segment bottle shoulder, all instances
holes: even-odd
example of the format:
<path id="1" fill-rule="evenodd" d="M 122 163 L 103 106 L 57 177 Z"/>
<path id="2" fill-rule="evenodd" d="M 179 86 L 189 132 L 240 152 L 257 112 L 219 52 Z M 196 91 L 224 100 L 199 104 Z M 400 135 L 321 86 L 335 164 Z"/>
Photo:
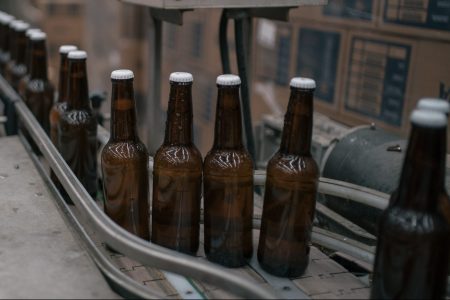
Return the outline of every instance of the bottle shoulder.
<path id="1" fill-rule="evenodd" d="M 52 97 L 53 97 L 54 92 L 54 88 L 52 84 L 48 80 L 38 79 L 30 79 L 28 76 L 28 81 L 25 76 L 24 78 L 22 79 L 26 81 L 26 92 L 30 94 L 43 93 Z"/>
<path id="2" fill-rule="evenodd" d="M 139 161 L 143 163 L 148 163 L 149 158 L 149 154 L 146 147 L 142 142 L 138 141 L 110 141 L 102 148 L 101 158 L 103 163 L 117 163 L 130 160 Z"/>
<path id="3" fill-rule="evenodd" d="M 301 177 L 318 178 L 320 173 L 318 166 L 316 162 L 312 156 L 289 155 L 278 152 L 268 161 L 267 171 L 268 175 L 277 177 L 280 176 L 290 176 L 294 179 Z"/>
<path id="4" fill-rule="evenodd" d="M 154 164 L 155 168 L 183 168 L 201 170 L 202 168 L 202 157 L 200 152 L 194 144 L 190 145 L 162 145 L 157 151 L 154 157 Z"/>
<path id="5" fill-rule="evenodd" d="M 380 225 L 380 230 L 389 236 L 397 238 L 423 236 L 439 234 L 450 235 L 450 228 L 446 222 L 443 215 L 437 211 L 433 212 L 421 211 L 409 209 L 405 209 L 397 206 L 391 206 L 386 209 L 381 216 Z"/>
<path id="6" fill-rule="evenodd" d="M 97 124 L 96 118 L 95 118 L 90 110 L 86 110 L 80 109 L 81 110 L 69 109 L 71 110 L 66 110 L 61 116 L 61 126 L 68 125 L 87 125 L 96 126 Z"/>
<path id="7" fill-rule="evenodd" d="M 243 176 L 253 176 L 253 162 L 249 153 L 245 149 L 237 150 L 228 150 L 220 149 L 222 150 L 213 149 L 206 155 L 204 163 L 204 171 L 205 173 L 221 175 L 223 172 L 232 171 L 237 173 Z"/>

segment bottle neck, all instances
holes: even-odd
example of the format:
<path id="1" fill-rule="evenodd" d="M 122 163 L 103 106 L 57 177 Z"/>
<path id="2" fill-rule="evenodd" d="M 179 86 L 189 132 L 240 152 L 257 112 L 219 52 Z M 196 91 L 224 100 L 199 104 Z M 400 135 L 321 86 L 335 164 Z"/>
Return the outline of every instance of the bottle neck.
<path id="1" fill-rule="evenodd" d="M 75 59 L 73 60 L 69 60 L 69 75 L 68 98 L 68 109 L 80 109 L 91 110 L 89 99 L 88 88 L 87 74 L 86 67 L 86 59 Z"/>
<path id="2" fill-rule="evenodd" d="M 8 35 L 8 28 L 5 24 L 1 24 L 0 27 L 0 49 L 2 52 L 6 52 L 9 50 Z"/>
<path id="3" fill-rule="evenodd" d="M 61 53 L 60 56 L 60 67 L 59 72 L 58 93 L 58 98 L 57 102 L 61 103 L 64 102 L 68 102 L 68 84 L 69 66 L 69 62 L 67 57 L 68 53 Z"/>
<path id="4" fill-rule="evenodd" d="M 314 89 L 305 89 L 291 88 L 291 93 L 286 114 L 285 113 L 283 132 L 280 147 L 280 152 L 285 154 L 296 155 L 302 155 L 309 156 L 310 152 L 312 135 L 313 119 L 313 97 Z"/>
<path id="5" fill-rule="evenodd" d="M 438 198 L 444 187 L 445 173 L 446 141 L 446 128 L 426 128 L 413 125 L 412 128 L 408 147 L 403 165 L 397 196 L 393 205 L 408 209 L 424 211 L 436 211 Z"/>
<path id="6" fill-rule="evenodd" d="M 26 63 L 26 56 L 27 40 L 25 31 L 21 32 L 17 32 L 15 40 L 15 49 L 14 51 L 16 56 L 15 59 L 15 63 L 18 65 L 25 65 Z"/>
<path id="7" fill-rule="evenodd" d="M 30 54 L 30 62 L 29 64 L 30 70 L 29 69 L 30 79 L 39 79 L 47 81 L 47 57 L 46 44 L 44 39 L 39 41 L 31 41 Z"/>
<path id="8" fill-rule="evenodd" d="M 214 149 L 239 149 L 243 148 L 242 135 L 242 127 L 239 92 L 239 86 L 222 86 L 218 85 L 218 96 L 216 114 L 214 145 Z"/>
<path id="9" fill-rule="evenodd" d="M 192 144 L 192 121 L 193 117 L 192 104 L 192 96 L 191 91 L 192 87 L 192 83 L 177 83 L 171 82 L 166 124 L 164 144 L 167 145 L 188 145 Z"/>
<path id="10" fill-rule="evenodd" d="M 112 80 L 112 91 L 111 110 L 112 114 L 111 139 L 116 141 L 121 140 L 136 140 L 137 138 L 136 117 L 134 95 L 133 84 L 133 79 L 129 79 L 125 80 Z"/>
<path id="11" fill-rule="evenodd" d="M 10 55 L 10 60 L 14 62 L 17 56 L 16 50 L 16 43 L 17 33 L 15 30 L 10 27 L 7 28 L 8 44 L 8 51 Z"/>

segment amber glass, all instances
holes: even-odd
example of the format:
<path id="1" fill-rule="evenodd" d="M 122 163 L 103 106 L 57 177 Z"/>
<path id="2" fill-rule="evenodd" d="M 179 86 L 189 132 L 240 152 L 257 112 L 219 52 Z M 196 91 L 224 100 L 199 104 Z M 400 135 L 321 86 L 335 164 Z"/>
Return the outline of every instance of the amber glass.
<path id="1" fill-rule="evenodd" d="M 25 54 L 25 61 L 26 63 L 27 73 L 20 79 L 18 87 L 18 92 L 22 99 L 26 100 L 26 90 L 28 83 L 30 79 L 30 72 L 32 60 L 32 50 L 33 44 L 31 39 L 31 35 L 30 35 L 28 36 L 27 37 L 27 44 Z"/>
<path id="2" fill-rule="evenodd" d="M 58 135 L 60 150 L 62 156 L 83 185 L 89 194 L 95 199 L 97 188 L 97 162 L 96 158 L 97 148 L 97 124 L 96 120 L 93 116 L 88 95 L 88 87 L 86 67 L 86 59 L 69 59 L 69 78 L 68 107 L 66 112 L 62 116 L 58 128 Z"/>
<path id="3" fill-rule="evenodd" d="M 50 111 L 49 117 L 50 127 L 50 133 L 51 139 L 56 148 L 59 149 L 58 140 L 58 126 L 60 119 L 62 115 L 67 109 L 68 96 L 69 68 L 68 53 L 60 53 L 60 66 L 59 73 L 58 92 L 58 96 L 56 102 L 52 107 Z"/>
<path id="4" fill-rule="evenodd" d="M 25 76 L 27 72 L 26 59 L 26 52 L 27 42 L 26 31 L 24 30 L 16 31 L 18 30 L 10 29 L 10 35 L 12 38 L 10 42 L 12 43 L 11 48 L 11 58 L 6 67 L 6 77 L 9 82 L 14 89 L 18 92 L 19 83 L 23 76 Z"/>
<path id="5" fill-rule="evenodd" d="M 392 203 L 382 214 L 379 225 L 379 232 L 373 276 L 371 299 L 439 299 L 444 297 L 446 289 L 450 231 L 446 221 L 438 210 L 438 204 L 445 178 L 445 156 L 446 132 L 445 128 L 435 128 L 423 127 L 413 124 L 397 192 L 392 195 Z"/>
<path id="6" fill-rule="evenodd" d="M 230 267 L 238 267 L 244 265 L 246 260 L 251 258 L 253 249 L 252 240 L 253 194 L 253 164 L 249 154 L 243 145 L 239 91 L 239 85 L 231 86 L 224 86 L 218 85 L 218 97 L 216 115 L 214 143 L 212 148 L 205 158 L 204 165 L 204 233 L 205 252 L 209 260 Z"/>
<path id="7" fill-rule="evenodd" d="M 313 107 L 313 89 L 291 88 L 291 94 L 285 118 L 281 144 L 279 150 L 268 162 L 261 228 L 258 249 L 258 260 L 263 269 L 277 276 L 290 277 L 300 276 L 305 270 L 309 261 L 311 234 L 315 209 L 316 195 L 319 173 L 318 167 L 310 152 L 312 133 Z"/>
<path id="8" fill-rule="evenodd" d="M 146 240 L 150 240 L 149 231 L 149 184 L 148 163 L 149 155 L 146 147 L 140 140 L 137 134 L 135 104 L 133 90 L 133 79 L 118 80 L 112 79 L 112 98 L 111 102 L 112 122 L 110 139 L 102 150 L 101 159 L 105 200 L 104 210 L 107 215 L 119 225 L 128 231 Z"/>
<path id="9" fill-rule="evenodd" d="M 6 66 L 10 59 L 10 29 L 9 24 L 4 24 L 0 23 L 0 74 L 4 76 L 5 74 Z"/>
<path id="10" fill-rule="evenodd" d="M 47 134 L 50 134 L 49 114 L 53 103 L 54 93 L 54 88 L 48 79 L 47 74 L 47 58 L 46 41 L 45 40 L 35 40 L 31 41 L 30 58 L 30 64 L 29 79 L 26 83 L 25 92 L 25 97 L 27 105 Z"/>
<path id="11" fill-rule="evenodd" d="M 199 230 L 202 176 L 202 158 L 200 152 L 193 143 L 192 128 L 192 120 L 193 116 L 191 91 L 192 83 L 185 83 L 171 82 L 164 143 L 157 151 L 154 160 L 152 214 L 152 242 L 176 250 L 190 254 L 196 254 L 199 244 Z"/>

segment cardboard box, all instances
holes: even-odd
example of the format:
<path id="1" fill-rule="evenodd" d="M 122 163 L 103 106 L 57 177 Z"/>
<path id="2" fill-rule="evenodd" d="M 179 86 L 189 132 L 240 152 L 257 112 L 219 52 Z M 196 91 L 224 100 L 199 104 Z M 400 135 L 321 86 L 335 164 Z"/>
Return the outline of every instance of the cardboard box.
<path id="1" fill-rule="evenodd" d="M 409 36 L 438 39 L 450 41 L 450 5 L 449 1 L 435 0 L 420 1 L 408 0 L 382 0 L 381 4 L 379 22 L 379 28 L 385 31 Z"/>
<path id="2" fill-rule="evenodd" d="M 290 14 L 290 21 L 294 23 L 298 21 L 310 20 L 324 22 L 346 27 L 355 27 L 374 28 L 377 26 L 379 10 L 380 5 L 378 0 L 330 0 L 326 6 L 310 6 L 300 7 L 291 11 Z"/>
<path id="3" fill-rule="evenodd" d="M 372 122 L 383 128 L 406 136 L 410 128 L 409 115 L 415 107 L 418 100 L 423 97 L 437 97 L 450 100 L 450 43 L 401 38 L 391 35 L 363 32 L 353 32 L 350 36 L 348 50 L 348 60 L 343 90 L 341 97 L 341 112 L 337 119 L 349 125 L 355 126 Z"/>
<path id="4" fill-rule="evenodd" d="M 407 122 L 406 113 L 407 101 L 410 101 L 407 96 L 408 83 L 415 72 L 414 67 L 413 56 L 416 49 L 416 44 L 414 40 L 399 38 L 391 36 L 365 32 L 354 32 L 350 34 L 348 49 L 348 58 L 343 89 L 341 96 L 341 121 L 351 125 L 358 125 L 374 122 L 389 130 L 400 132 Z"/>

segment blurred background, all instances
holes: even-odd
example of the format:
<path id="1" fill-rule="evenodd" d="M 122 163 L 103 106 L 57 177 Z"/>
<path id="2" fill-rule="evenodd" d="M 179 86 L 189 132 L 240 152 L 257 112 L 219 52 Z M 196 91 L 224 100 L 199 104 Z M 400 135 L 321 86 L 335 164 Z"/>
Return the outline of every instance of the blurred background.
<path id="1" fill-rule="evenodd" d="M 317 82 L 315 110 L 318 114 L 315 130 L 315 144 L 324 147 L 350 127 L 371 123 L 392 133 L 405 137 L 409 128 L 408 115 L 420 97 L 429 96 L 450 100 L 450 2 L 434 0 L 426 1 L 372 0 L 332 0 L 327 6 L 303 7 L 290 10 L 288 23 L 254 18 L 252 30 L 250 65 L 252 119 L 255 130 L 258 162 L 262 166 L 277 146 L 289 95 L 289 81 L 292 76 L 313 77 Z M 149 86 L 149 46 L 151 42 L 148 31 L 149 11 L 143 7 L 112 0 L 85 1 L 81 0 L 28 0 L 14 1 L 2 0 L 0 7 L 48 33 L 50 78 L 56 85 L 59 60 L 58 49 L 61 44 L 74 44 L 88 51 L 89 86 L 91 91 L 107 91 L 108 97 L 102 108 L 103 113 L 109 114 L 110 72 L 118 68 L 128 68 L 134 71 L 136 99 L 140 104 L 146 101 L 153 86 Z M 169 92 L 168 75 L 174 71 L 186 71 L 194 74 L 193 100 L 195 141 L 204 156 L 212 145 L 216 97 L 215 77 L 221 73 L 219 45 L 219 21 L 222 9 L 197 9 L 184 13 L 182 26 L 163 22 L 161 92 L 160 105 L 165 114 Z M 232 71 L 237 73 L 234 45 L 233 21 L 229 23 L 228 34 Z M 164 124 L 159 128 L 145 128 L 146 121 L 141 119 L 141 138 L 149 144 L 147 130 L 164 131 Z"/>

